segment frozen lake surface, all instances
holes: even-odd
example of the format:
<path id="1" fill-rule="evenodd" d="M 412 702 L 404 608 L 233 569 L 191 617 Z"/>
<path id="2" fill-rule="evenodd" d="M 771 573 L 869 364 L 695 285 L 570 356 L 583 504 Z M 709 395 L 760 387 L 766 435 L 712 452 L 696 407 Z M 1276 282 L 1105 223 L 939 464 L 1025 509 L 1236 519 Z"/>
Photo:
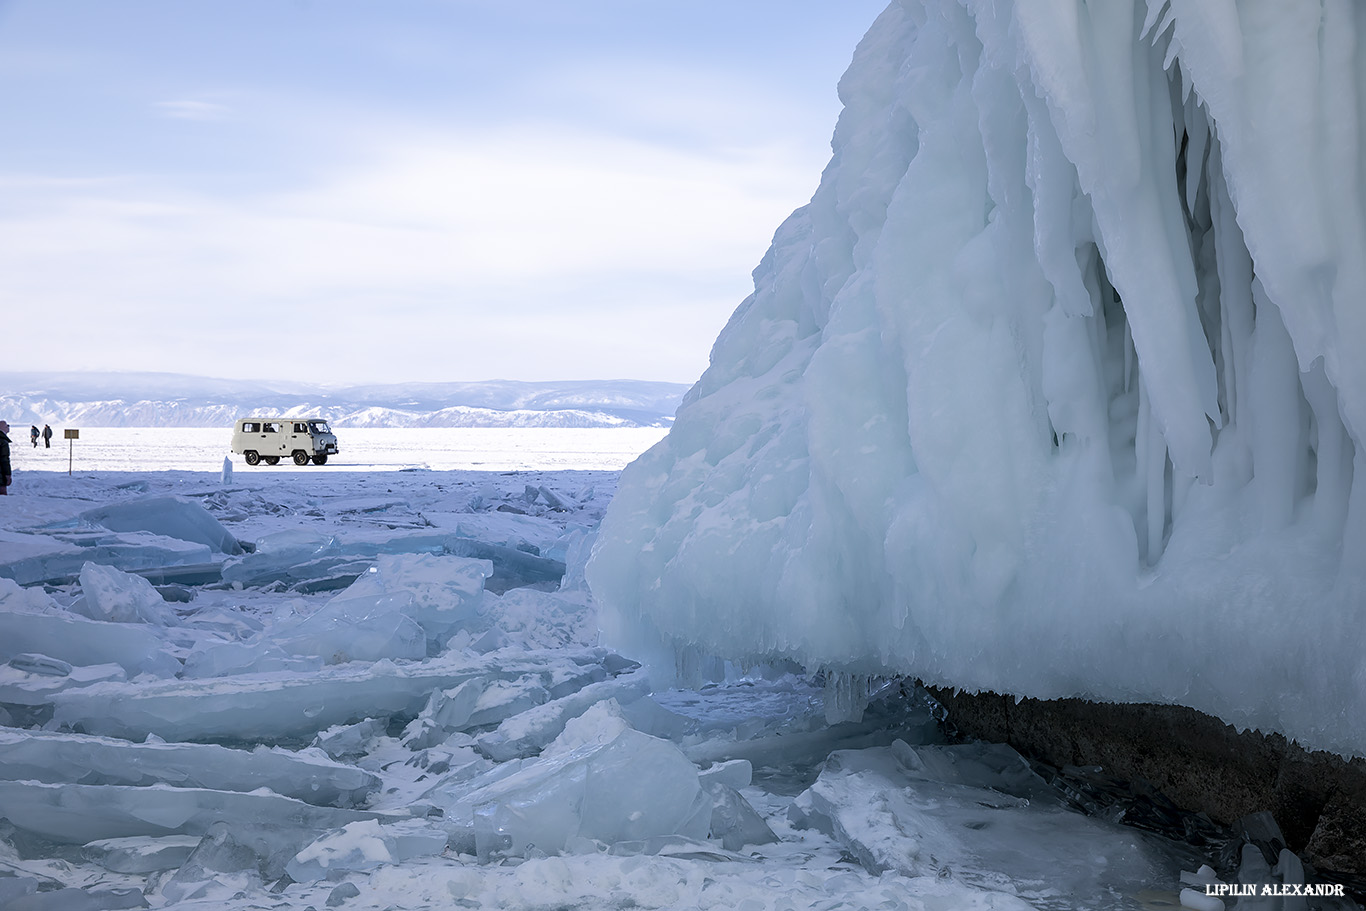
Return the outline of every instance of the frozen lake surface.
<path id="1" fill-rule="evenodd" d="M 341 452 L 321 468 L 310 465 L 300 468 L 286 460 L 281 465 L 248 468 L 240 455 L 232 455 L 236 467 L 253 472 L 390 471 L 414 468 L 492 470 L 619 470 L 667 434 L 666 428 L 560 429 L 437 428 L 353 429 L 338 427 L 336 431 Z M 62 438 L 62 428 L 56 428 L 52 449 L 30 446 L 18 427 L 12 431 L 14 471 L 67 471 L 69 456 L 73 471 L 219 471 L 224 457 L 230 455 L 231 428 L 80 428 L 80 438 L 70 443 Z"/>

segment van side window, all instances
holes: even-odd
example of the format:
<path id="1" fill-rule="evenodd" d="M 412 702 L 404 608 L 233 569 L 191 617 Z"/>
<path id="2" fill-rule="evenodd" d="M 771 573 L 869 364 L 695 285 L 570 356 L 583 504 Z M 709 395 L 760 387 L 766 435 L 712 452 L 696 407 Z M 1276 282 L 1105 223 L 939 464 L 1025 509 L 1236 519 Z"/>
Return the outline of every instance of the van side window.
<path id="1" fill-rule="evenodd" d="M 243 422 L 242 427 L 242 432 L 247 433 L 256 433 L 260 432 L 260 422 Z"/>
<path id="2" fill-rule="evenodd" d="M 268 422 L 264 424 L 264 432 L 271 433 L 282 432 L 279 423 Z"/>
<path id="3" fill-rule="evenodd" d="M 300 433 L 308 433 L 308 428 L 306 423 L 293 423 L 293 432 L 297 434 Z"/>

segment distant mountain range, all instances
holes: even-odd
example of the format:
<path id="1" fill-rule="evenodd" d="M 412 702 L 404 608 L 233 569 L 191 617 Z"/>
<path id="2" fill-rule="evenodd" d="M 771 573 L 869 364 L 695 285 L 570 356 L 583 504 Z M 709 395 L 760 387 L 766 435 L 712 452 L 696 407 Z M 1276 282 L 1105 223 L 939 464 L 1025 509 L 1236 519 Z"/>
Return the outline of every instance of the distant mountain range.
<path id="1" fill-rule="evenodd" d="M 23 431 L 27 425 L 224 427 L 243 415 L 319 416 L 341 427 L 668 427 L 688 385 L 630 380 L 544 382 L 494 381 L 454 383 L 418 383 L 340 387 L 228 380 L 164 373 L 0 373 L 0 418 L 9 421 L 14 431 Z"/>

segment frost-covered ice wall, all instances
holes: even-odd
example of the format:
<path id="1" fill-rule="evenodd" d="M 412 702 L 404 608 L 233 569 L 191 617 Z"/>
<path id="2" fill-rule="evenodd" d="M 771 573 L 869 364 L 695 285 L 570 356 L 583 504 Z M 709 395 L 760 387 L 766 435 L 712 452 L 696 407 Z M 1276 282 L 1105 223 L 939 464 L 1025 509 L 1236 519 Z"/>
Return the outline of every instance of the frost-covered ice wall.
<path id="1" fill-rule="evenodd" d="M 812 201 L 783 224 L 668 437 L 625 471 L 588 571 L 612 640 L 641 654 L 763 660 L 778 656 L 854 674 L 913 673 L 933 683 L 1035 696 L 1180 703 L 1338 752 L 1366 755 L 1366 253 L 1363 127 L 1366 91 L 1366 6 L 1349 0 L 960 0 L 896 0 L 871 27 L 839 88 L 845 107 L 833 139 L 834 156 Z"/>

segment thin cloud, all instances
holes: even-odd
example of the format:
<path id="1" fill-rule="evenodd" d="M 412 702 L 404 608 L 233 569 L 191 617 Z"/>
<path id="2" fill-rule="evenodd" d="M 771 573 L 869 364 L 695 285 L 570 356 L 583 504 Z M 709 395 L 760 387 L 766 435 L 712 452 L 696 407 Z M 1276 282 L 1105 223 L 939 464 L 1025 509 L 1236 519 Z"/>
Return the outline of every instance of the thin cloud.
<path id="1" fill-rule="evenodd" d="M 231 112 L 230 108 L 219 103 L 196 100 L 159 101 L 153 106 L 161 116 L 174 119 L 208 122 L 226 119 Z"/>
<path id="2" fill-rule="evenodd" d="M 811 169 L 779 147 L 721 155 L 560 129 L 522 127 L 499 132 L 388 134 L 358 163 L 318 170 L 310 187 L 228 197 L 189 191 L 155 178 L 11 187 L 20 203 L 0 218 L 0 295 L 46 304 L 16 317 L 21 336 L 39 338 L 51 333 L 51 312 L 68 313 L 69 325 L 101 325 L 107 358 L 129 357 L 151 342 L 147 326 L 174 327 L 182 338 L 216 340 L 174 348 L 201 360 L 200 369 L 221 372 L 251 346 L 247 338 L 263 318 L 281 330 L 305 332 L 341 360 L 363 359 L 378 340 L 390 351 L 406 351 L 408 372 L 451 370 L 441 352 L 454 339 L 480 338 L 483 344 L 460 358 L 461 372 L 469 376 L 541 369 L 561 378 L 595 370 L 688 380 L 700 373 L 714 335 L 749 289 L 749 273 L 778 222 L 815 189 Z M 108 314 L 118 312 L 126 319 L 110 330 Z"/>

